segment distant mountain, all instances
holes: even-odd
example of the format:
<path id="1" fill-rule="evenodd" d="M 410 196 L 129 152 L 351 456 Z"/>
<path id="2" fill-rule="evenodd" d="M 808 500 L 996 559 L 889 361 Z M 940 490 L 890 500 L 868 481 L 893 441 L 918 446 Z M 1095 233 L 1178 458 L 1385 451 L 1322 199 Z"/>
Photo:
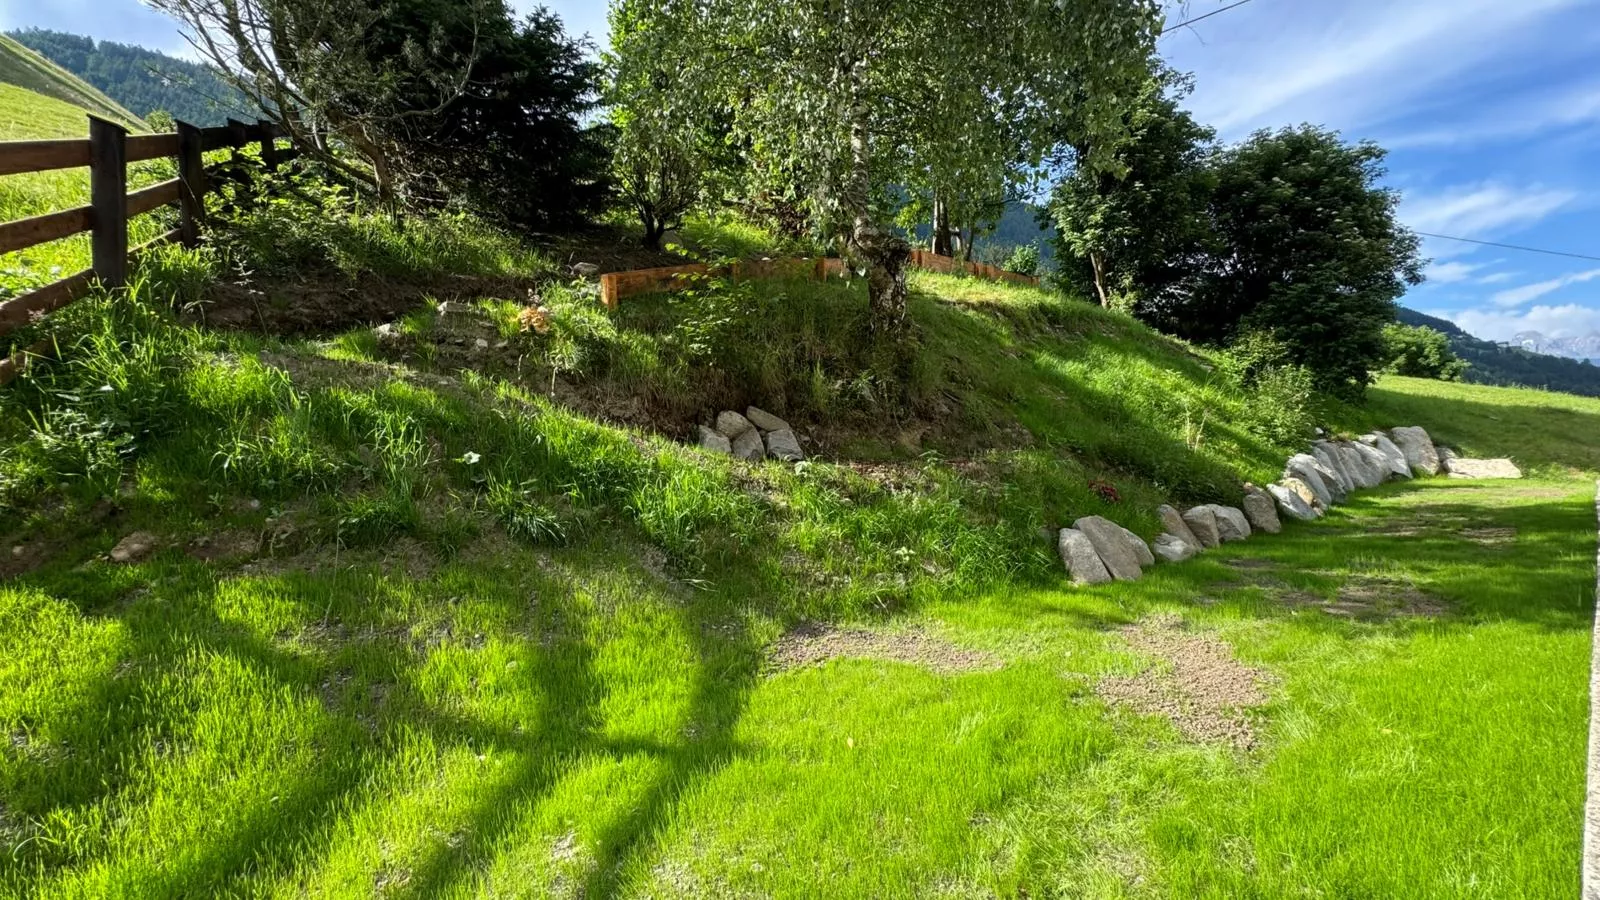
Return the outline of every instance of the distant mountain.
<path id="1" fill-rule="evenodd" d="M 1514 335 L 1512 343 L 1530 351 L 1581 360 L 1591 360 L 1600 359 L 1600 331 L 1595 331 L 1583 336 L 1563 338 L 1549 338 L 1536 331 L 1527 331 Z"/>
<path id="2" fill-rule="evenodd" d="M 1451 322 L 1402 307 L 1397 309 L 1397 319 L 1404 324 L 1430 327 L 1449 336 L 1452 349 L 1471 365 L 1464 378 L 1471 383 L 1535 387 L 1600 398 L 1600 363 L 1539 352 L 1524 345 L 1524 338 L 1540 347 L 1548 345 L 1543 336 L 1533 332 L 1518 335 L 1511 344 L 1501 344 L 1472 336 Z"/>
<path id="3" fill-rule="evenodd" d="M 38 29 L 27 29 L 9 33 L 10 37 L 87 82 L 141 118 L 162 110 L 177 119 L 201 126 L 223 125 L 229 117 L 250 120 L 256 116 L 247 100 L 208 67 L 137 46 L 93 39 L 68 33 Z"/>

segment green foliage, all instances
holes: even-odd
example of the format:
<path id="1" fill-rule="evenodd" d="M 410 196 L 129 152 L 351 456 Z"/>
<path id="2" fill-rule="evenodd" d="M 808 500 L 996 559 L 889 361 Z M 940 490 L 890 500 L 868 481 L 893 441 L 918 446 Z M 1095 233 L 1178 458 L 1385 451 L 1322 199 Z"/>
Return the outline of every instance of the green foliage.
<path id="1" fill-rule="evenodd" d="M 1005 270 L 1025 275 L 1037 275 L 1041 262 L 1039 245 L 1032 243 L 1028 243 L 1017 247 L 1002 265 Z"/>
<path id="2" fill-rule="evenodd" d="M 0 34 L 0 82 L 30 91 L 123 125 L 132 131 L 141 132 L 148 130 L 138 117 L 77 76 L 19 42 L 11 36 Z M 85 133 L 85 124 L 80 117 L 72 136 L 81 138 Z M 8 104 L 0 104 L 0 111 L 21 110 Z"/>
<path id="3" fill-rule="evenodd" d="M 209 67 L 134 45 L 94 40 L 89 37 L 38 28 L 29 28 L 11 32 L 9 36 L 89 83 L 127 109 L 146 119 L 153 131 L 167 131 L 150 118 L 154 112 L 165 112 L 169 118 L 204 127 L 224 124 L 229 117 L 252 120 L 256 114 L 253 104 Z"/>
<path id="4" fill-rule="evenodd" d="M 1448 335 L 1451 351 L 1467 365 L 1461 380 L 1479 384 L 1509 386 L 1528 386 L 1592 397 L 1600 397 L 1600 367 L 1572 359 L 1533 352 L 1522 348 L 1479 339 L 1462 330 L 1453 323 L 1402 307 L 1397 312 L 1401 324 L 1426 327 Z"/>
<path id="5" fill-rule="evenodd" d="M 1468 364 L 1457 357 L 1451 349 L 1448 336 L 1431 328 L 1392 323 L 1384 327 L 1383 334 L 1387 364 L 1383 367 L 1385 372 L 1413 377 L 1432 378 L 1448 381 L 1459 381 L 1468 368 Z"/>

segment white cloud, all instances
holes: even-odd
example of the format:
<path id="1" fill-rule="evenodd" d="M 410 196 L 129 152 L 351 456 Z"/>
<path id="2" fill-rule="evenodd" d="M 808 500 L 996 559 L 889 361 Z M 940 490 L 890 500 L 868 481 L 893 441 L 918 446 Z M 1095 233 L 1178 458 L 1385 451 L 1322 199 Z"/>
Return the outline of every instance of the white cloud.
<path id="1" fill-rule="evenodd" d="M 1566 275 L 1553 279 L 1498 292 L 1492 295 L 1490 300 L 1494 305 L 1505 308 L 1514 308 L 1570 285 L 1587 282 L 1600 277 L 1600 268 Z"/>
<path id="2" fill-rule="evenodd" d="M 1567 206 L 1580 195 L 1575 191 L 1534 186 L 1518 187 L 1496 182 L 1485 182 L 1480 184 L 1459 186 L 1437 194 L 1406 194 L 1401 205 L 1399 219 L 1415 230 L 1448 234 L 1453 236 L 1475 238 L 1533 224 Z"/>
<path id="3" fill-rule="evenodd" d="M 1197 25 L 1194 33 L 1178 32 L 1163 42 L 1163 50 L 1178 68 L 1199 73 L 1198 88 L 1188 104 L 1200 119 L 1217 127 L 1225 138 L 1236 138 L 1256 128 L 1309 120 L 1347 131 L 1404 119 L 1408 114 L 1437 103 L 1440 95 L 1509 56 L 1550 45 L 1538 32 L 1552 28 L 1553 13 L 1582 6 L 1589 0 L 1407 0 L 1345 0 L 1339 3 L 1265 3 L 1248 5 Z"/>
<path id="4" fill-rule="evenodd" d="M 1490 285 L 1503 283 L 1509 281 L 1516 276 L 1516 273 L 1508 272 L 1499 272 L 1490 274 L 1477 279 L 1476 283 L 1482 285 Z"/>
<path id="5" fill-rule="evenodd" d="M 1483 268 L 1489 264 L 1471 264 L 1459 262 L 1448 262 L 1431 265 L 1425 269 L 1424 274 L 1428 282 L 1440 284 L 1449 284 L 1461 282 L 1468 280 L 1474 272 Z"/>
<path id="6" fill-rule="evenodd" d="M 1532 93 L 1524 93 L 1485 111 L 1474 109 L 1477 114 L 1458 125 L 1397 134 L 1382 138 L 1379 143 L 1390 149 L 1461 146 L 1526 137 L 1562 128 L 1600 122 L 1600 83 L 1572 86 L 1554 97 L 1544 85 Z"/>
<path id="7" fill-rule="evenodd" d="M 1442 315 L 1473 335 L 1492 341 L 1510 341 L 1516 333 L 1528 331 L 1538 331 L 1548 337 L 1565 337 L 1583 335 L 1600 329 L 1600 308 L 1575 304 L 1557 306 L 1538 306 L 1519 312 L 1505 310 L 1473 309 Z"/>

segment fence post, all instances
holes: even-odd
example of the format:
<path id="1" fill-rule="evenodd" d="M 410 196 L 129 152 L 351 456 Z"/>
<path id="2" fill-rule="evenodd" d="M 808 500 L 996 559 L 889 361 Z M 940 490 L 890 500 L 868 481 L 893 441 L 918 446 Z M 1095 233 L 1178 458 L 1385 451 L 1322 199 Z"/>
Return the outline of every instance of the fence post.
<path id="1" fill-rule="evenodd" d="M 274 172 L 279 168 L 279 162 L 274 125 L 270 122 L 258 119 L 256 125 L 259 134 L 261 147 L 261 157 L 268 170 Z"/>
<path id="2" fill-rule="evenodd" d="M 127 132 L 122 126 L 90 115 L 91 206 L 93 210 L 92 266 L 101 282 L 110 288 L 122 287 L 126 281 L 128 256 L 126 144 Z"/>
<path id="3" fill-rule="evenodd" d="M 176 122 L 176 129 L 179 136 L 179 148 L 178 167 L 181 185 L 180 196 L 180 227 L 184 246 L 195 247 L 199 239 L 199 230 L 205 219 L 204 200 L 207 189 L 203 158 L 203 137 L 200 128 L 184 122 Z"/>

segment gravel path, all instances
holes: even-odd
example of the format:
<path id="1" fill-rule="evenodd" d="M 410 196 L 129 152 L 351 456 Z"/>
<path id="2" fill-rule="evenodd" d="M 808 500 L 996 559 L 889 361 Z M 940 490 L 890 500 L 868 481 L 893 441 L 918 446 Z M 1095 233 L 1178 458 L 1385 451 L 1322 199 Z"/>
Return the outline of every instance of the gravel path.
<path id="1" fill-rule="evenodd" d="M 1583 900 L 1600 900 L 1600 603 L 1597 603 L 1591 661 L 1591 717 L 1588 752 L 1587 786 L 1583 851 L 1582 892 Z M 1597 594 L 1600 594 L 1600 549 L 1597 549 Z M 1600 483 L 1597 483 L 1596 512 L 1600 522 Z"/>

